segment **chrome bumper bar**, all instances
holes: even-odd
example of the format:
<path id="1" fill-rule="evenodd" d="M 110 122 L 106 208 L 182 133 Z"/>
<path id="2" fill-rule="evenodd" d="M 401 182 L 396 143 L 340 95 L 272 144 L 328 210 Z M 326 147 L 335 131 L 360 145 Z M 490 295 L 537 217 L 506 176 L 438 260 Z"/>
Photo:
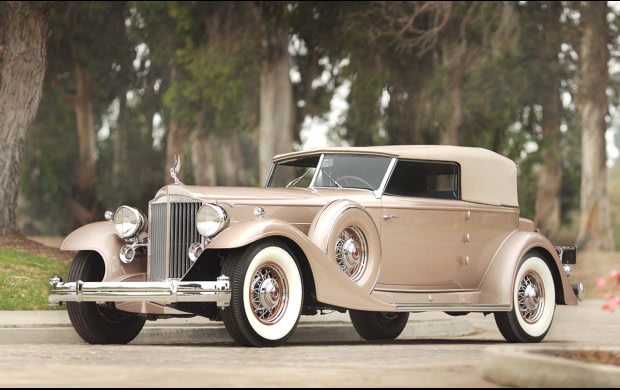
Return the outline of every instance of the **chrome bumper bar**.
<path id="1" fill-rule="evenodd" d="M 215 282 L 211 281 L 191 282 L 172 280 L 157 282 L 85 282 L 81 281 L 73 282 L 63 282 L 57 277 L 50 278 L 50 283 L 52 287 L 49 294 L 48 301 L 50 305 L 57 305 L 62 302 L 154 302 L 164 304 L 179 302 L 215 302 L 220 307 L 228 307 L 230 302 L 230 282 L 227 276 L 221 275 Z"/>

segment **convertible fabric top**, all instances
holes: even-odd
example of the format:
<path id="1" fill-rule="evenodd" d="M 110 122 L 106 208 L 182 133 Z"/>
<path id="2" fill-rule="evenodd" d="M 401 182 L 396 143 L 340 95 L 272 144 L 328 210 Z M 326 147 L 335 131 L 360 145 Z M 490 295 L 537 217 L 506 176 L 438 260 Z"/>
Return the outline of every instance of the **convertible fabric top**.
<path id="1" fill-rule="evenodd" d="M 486 149 L 481 148 L 443 145 L 393 145 L 391 146 L 354 147 L 338 147 L 288 153 L 275 156 L 273 160 L 274 162 L 286 159 L 319 153 L 368 154 L 388 156 L 404 159 L 437 161 L 456 162 L 461 166 L 461 194 L 462 200 L 478 203 L 500 206 L 518 207 L 517 186 L 517 171 L 515 163 L 511 160 L 501 155 Z"/>

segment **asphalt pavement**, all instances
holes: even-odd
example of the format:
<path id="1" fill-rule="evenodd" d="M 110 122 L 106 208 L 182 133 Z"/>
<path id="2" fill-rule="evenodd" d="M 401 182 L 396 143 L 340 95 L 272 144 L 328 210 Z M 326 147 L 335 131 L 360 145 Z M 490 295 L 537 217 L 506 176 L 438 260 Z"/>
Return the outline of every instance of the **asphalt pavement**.
<path id="1" fill-rule="evenodd" d="M 198 318 L 149 322 L 139 337 L 129 345 L 117 346 L 87 345 L 74 333 L 65 311 L 0 312 L 0 387 L 62 386 L 67 387 L 179 387 L 241 386 L 262 387 L 388 387 L 438 387 L 555 386 L 584 387 L 607 386 L 620 387 L 620 367 L 572 361 L 540 355 L 541 349 L 603 349 L 620 352 L 620 314 L 601 311 L 602 300 L 587 300 L 577 307 L 558 307 L 552 328 L 542 344 L 517 345 L 504 343 L 492 317 L 476 314 L 460 317 L 451 317 L 443 313 L 414 313 L 401 337 L 391 342 L 365 342 L 357 336 L 346 314 L 336 313 L 302 318 L 294 337 L 284 347 L 259 349 L 237 347 L 229 337 L 221 324 Z"/>
<path id="2" fill-rule="evenodd" d="M 42 343 L 51 344 L 84 343 L 72 327 L 65 310 L 50 310 L 48 311 L 0 311 L 0 345 Z M 213 322 L 199 316 L 191 318 L 147 321 L 145 327 L 132 344 L 144 345 L 153 344 L 191 344 L 233 342 L 221 322 Z M 322 315 L 303 316 L 290 342 L 313 342 L 319 340 L 324 341 L 352 342 L 363 340 L 352 327 L 348 313 L 330 312 Z M 426 313 L 410 316 L 410 320 L 400 338 L 422 339 L 464 336 L 475 332 L 475 328 L 467 321 L 462 318 L 452 318 L 442 313 Z"/>

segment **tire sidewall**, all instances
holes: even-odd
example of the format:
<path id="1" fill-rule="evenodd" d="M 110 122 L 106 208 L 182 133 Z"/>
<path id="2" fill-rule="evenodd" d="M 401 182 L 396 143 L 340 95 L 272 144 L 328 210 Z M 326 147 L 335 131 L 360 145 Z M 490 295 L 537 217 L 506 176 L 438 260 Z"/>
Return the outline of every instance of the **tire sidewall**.
<path id="1" fill-rule="evenodd" d="M 555 308 L 555 289 L 552 275 L 548 265 L 539 255 L 534 254 L 525 258 L 521 264 L 517 272 L 513 288 L 513 313 L 521 330 L 530 338 L 536 339 L 543 338 L 549 330 L 553 319 Z M 540 318 L 534 324 L 529 324 L 523 319 L 519 310 L 518 297 L 519 286 L 522 278 L 529 271 L 536 272 L 540 277 L 542 281 L 544 290 L 544 307 Z"/>
<path id="2" fill-rule="evenodd" d="M 296 261 L 288 251 L 278 246 L 268 246 L 261 249 L 250 258 L 244 274 L 241 295 L 242 310 L 249 326 L 257 336 L 265 340 L 276 342 L 288 338 L 295 328 L 300 317 L 303 300 L 303 285 L 298 265 Z M 251 286 L 252 280 L 255 273 L 260 267 L 267 264 L 272 264 L 277 266 L 283 273 L 288 285 L 288 299 L 282 316 L 277 322 L 268 325 L 259 321 L 254 314 L 250 300 Z"/>

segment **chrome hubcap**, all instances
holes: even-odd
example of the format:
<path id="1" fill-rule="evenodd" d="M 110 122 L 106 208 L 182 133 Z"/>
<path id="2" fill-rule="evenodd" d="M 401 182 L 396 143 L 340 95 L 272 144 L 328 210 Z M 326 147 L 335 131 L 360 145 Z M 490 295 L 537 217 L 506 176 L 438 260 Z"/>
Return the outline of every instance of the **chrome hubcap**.
<path id="1" fill-rule="evenodd" d="M 354 268 L 358 266 L 360 262 L 360 255 L 357 244 L 351 237 L 343 244 L 343 260 L 347 267 L 348 268 Z"/>
<path id="2" fill-rule="evenodd" d="M 518 295 L 518 303 L 520 315 L 526 323 L 532 324 L 538 321 L 543 313 L 545 304 L 544 289 L 544 285 L 540 276 L 535 271 L 529 271 L 524 274 L 519 284 Z"/>
<path id="3" fill-rule="evenodd" d="M 366 269 L 368 253 L 366 240 L 363 234 L 359 228 L 353 226 L 349 226 L 340 233 L 336 242 L 336 261 L 340 268 L 344 272 L 354 281 L 358 281 L 361 277 Z"/>
<path id="4" fill-rule="evenodd" d="M 283 271 L 276 264 L 270 263 L 262 266 L 255 272 L 252 279 L 250 291 L 250 300 L 255 317 L 264 324 L 269 325 L 273 324 L 279 321 L 285 313 L 288 301 L 288 285 Z"/>
<path id="5" fill-rule="evenodd" d="M 265 308 L 272 309 L 278 305 L 280 296 L 279 291 L 279 287 L 274 279 L 268 278 L 262 282 L 260 288 L 259 297 L 260 305 Z"/>

